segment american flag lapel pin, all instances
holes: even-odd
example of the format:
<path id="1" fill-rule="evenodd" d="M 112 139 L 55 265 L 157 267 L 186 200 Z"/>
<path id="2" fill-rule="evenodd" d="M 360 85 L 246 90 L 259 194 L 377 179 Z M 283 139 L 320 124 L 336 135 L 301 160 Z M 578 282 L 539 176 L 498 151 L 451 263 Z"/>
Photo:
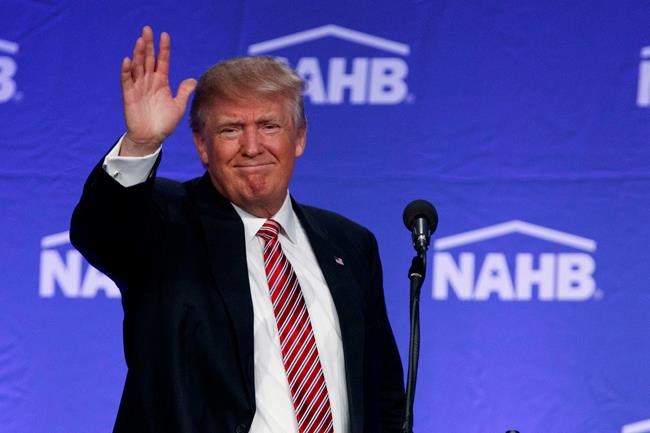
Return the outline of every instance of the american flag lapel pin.
<path id="1" fill-rule="evenodd" d="M 343 259 L 339 257 L 335 257 L 335 261 L 338 265 L 343 266 L 344 266 L 344 264 Z"/>

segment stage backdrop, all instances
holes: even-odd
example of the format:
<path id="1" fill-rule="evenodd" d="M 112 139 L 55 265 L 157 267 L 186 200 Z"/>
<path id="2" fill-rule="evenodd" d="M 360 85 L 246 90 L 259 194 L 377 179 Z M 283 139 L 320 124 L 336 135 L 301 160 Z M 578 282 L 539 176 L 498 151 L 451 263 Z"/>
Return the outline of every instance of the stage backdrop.
<path id="1" fill-rule="evenodd" d="M 0 17 L 0 433 L 97 433 L 111 431 L 125 375 L 121 343 L 120 295 L 113 283 L 86 263 L 68 241 L 68 221 L 87 174 L 123 131 L 118 67 L 145 23 L 172 35 L 171 83 L 199 74 L 219 59 L 251 53 L 282 57 L 307 79 L 308 148 L 299 161 L 291 189 L 298 201 L 335 210 L 370 228 L 377 235 L 384 264 L 387 306 L 404 360 L 408 345 L 407 270 L 413 250 L 401 220 L 402 207 L 414 198 L 426 198 L 437 206 L 441 221 L 429 254 L 428 273 L 422 297 L 422 347 L 414 426 L 417 432 L 500 433 L 511 427 L 526 433 L 650 433 L 650 4 L 645 0 L 623 1 L 375 1 L 167 1 L 1 0 Z M 160 175 L 184 180 L 202 174 L 185 120 L 166 144 Z"/>

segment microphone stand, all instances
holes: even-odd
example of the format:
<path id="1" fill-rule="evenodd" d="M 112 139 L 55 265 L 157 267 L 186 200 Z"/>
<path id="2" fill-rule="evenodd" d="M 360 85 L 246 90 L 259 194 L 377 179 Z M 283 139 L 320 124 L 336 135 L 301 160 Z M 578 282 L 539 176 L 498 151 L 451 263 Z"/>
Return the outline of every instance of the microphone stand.
<path id="1" fill-rule="evenodd" d="M 420 335 L 419 306 L 421 288 L 425 277 L 426 269 L 426 250 L 413 257 L 409 271 L 410 287 L 410 330 L 409 353 L 408 372 L 407 377 L 405 419 L 402 429 L 402 433 L 412 433 L 413 421 L 413 409 L 419 357 Z"/>

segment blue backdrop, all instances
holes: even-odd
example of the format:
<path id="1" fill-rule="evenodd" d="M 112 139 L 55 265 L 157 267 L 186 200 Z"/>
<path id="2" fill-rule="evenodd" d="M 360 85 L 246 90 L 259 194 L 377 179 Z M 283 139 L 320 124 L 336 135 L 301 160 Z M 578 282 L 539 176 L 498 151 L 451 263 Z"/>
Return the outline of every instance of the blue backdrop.
<path id="1" fill-rule="evenodd" d="M 253 52 L 286 58 L 307 80 L 308 148 L 298 164 L 291 190 L 300 201 L 338 211 L 369 227 L 377 235 L 385 269 L 385 287 L 389 312 L 404 360 L 408 344 L 407 267 L 413 252 L 400 215 L 405 204 L 415 198 L 427 198 L 439 208 L 440 226 L 431 249 L 422 302 L 422 354 L 414 417 L 417 432 L 502 432 L 513 426 L 523 433 L 650 433 L 650 229 L 648 224 L 650 204 L 650 6 L 647 1 L 401 1 L 169 1 L 2 0 L 0 12 L 0 433 L 107 432 L 112 428 L 125 373 L 121 344 L 121 307 L 115 285 L 89 266 L 67 242 L 68 221 L 87 173 L 123 131 L 118 68 L 145 23 L 172 34 L 172 85 L 224 58 Z M 167 142 L 160 174 L 180 180 L 201 174 L 186 121 Z"/>

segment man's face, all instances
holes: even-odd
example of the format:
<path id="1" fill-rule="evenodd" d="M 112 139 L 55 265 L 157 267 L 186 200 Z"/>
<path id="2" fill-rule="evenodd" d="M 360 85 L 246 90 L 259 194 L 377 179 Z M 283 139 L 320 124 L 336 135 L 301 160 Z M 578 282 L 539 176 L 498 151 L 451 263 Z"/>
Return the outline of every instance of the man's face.
<path id="1" fill-rule="evenodd" d="M 248 100 L 236 102 L 218 99 L 206 113 L 204 129 L 200 132 L 192 135 L 201 160 L 206 167 L 217 190 L 229 200 L 253 215 L 264 217 L 269 217 L 275 214 L 284 201 L 296 158 L 304 152 L 306 131 L 305 127 L 296 129 L 286 103 L 282 98 L 269 99 L 252 97 Z"/>

